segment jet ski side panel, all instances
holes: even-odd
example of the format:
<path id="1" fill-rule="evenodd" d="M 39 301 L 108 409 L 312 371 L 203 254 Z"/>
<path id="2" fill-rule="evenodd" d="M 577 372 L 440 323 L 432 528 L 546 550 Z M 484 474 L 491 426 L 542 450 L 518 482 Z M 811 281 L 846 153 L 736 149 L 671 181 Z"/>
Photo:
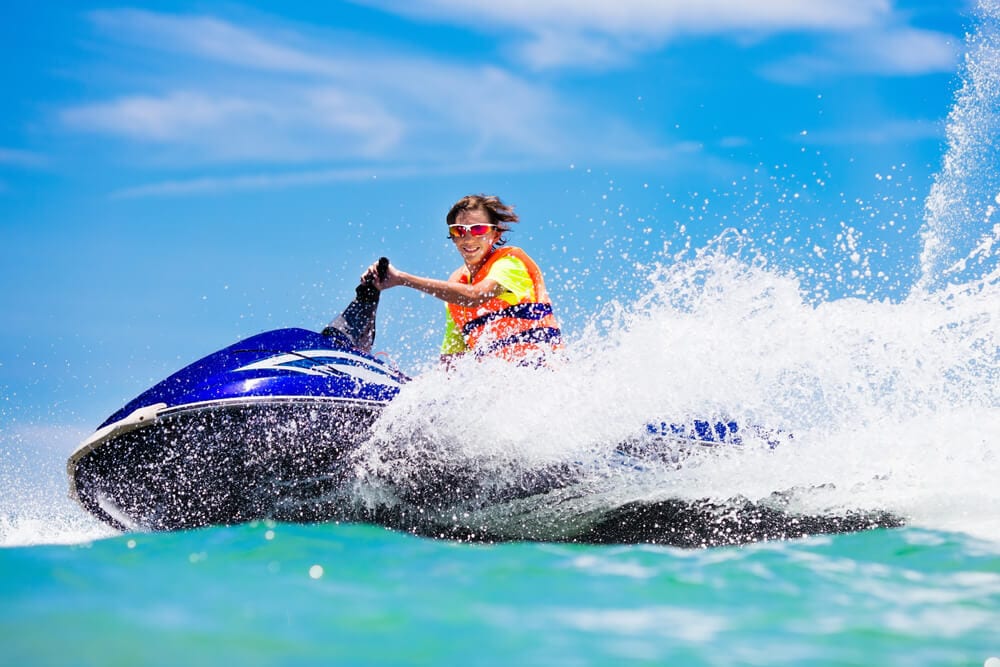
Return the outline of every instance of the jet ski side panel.
<path id="1" fill-rule="evenodd" d="M 347 338 L 335 331 L 325 335 L 301 329 L 279 329 L 250 337 L 194 362 L 143 393 L 112 415 L 69 457 L 70 494 L 98 518 L 120 529 L 138 528 L 164 530 L 220 523 L 227 524 L 288 513 L 291 520 L 306 510 L 281 508 L 292 498 L 313 493 L 336 478 L 341 455 L 364 438 L 381 408 L 397 394 L 406 377 L 376 359 L 355 350 Z"/>
<path id="2" fill-rule="evenodd" d="M 79 501 L 92 514 L 119 529 L 172 530 L 215 524 L 233 524 L 261 518 L 288 520 L 316 520 L 309 514 L 310 500 L 334 488 L 342 479 L 343 456 L 363 438 L 383 405 L 373 402 L 341 400 L 267 400 L 210 404 L 167 411 L 141 426 L 112 433 L 104 440 L 87 446 L 71 463 L 71 489 Z"/>

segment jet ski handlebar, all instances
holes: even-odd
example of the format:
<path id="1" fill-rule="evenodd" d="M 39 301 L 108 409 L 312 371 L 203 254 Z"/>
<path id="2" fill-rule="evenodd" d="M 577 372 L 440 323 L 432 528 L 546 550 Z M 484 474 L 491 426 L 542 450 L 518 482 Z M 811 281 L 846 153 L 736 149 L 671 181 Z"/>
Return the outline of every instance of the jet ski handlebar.
<path id="1" fill-rule="evenodd" d="M 362 303 L 377 303 L 379 298 L 379 290 L 376 286 L 374 277 L 368 274 L 356 288 L 356 300 Z M 383 281 L 387 275 L 389 264 L 389 259 L 385 257 L 380 257 L 376 266 L 376 271 L 379 282 Z"/>

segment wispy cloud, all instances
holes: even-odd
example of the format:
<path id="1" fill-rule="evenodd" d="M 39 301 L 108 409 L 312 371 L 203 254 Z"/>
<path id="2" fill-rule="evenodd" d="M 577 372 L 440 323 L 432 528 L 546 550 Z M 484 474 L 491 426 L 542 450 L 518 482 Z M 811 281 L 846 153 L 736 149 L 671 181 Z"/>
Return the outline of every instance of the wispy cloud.
<path id="1" fill-rule="evenodd" d="M 889 0 L 759 0 L 755 2 L 744 0 L 703 0 L 696 2 L 673 0 L 619 0 L 615 3 L 604 0 L 355 0 L 359 4 L 374 6 L 394 13 L 463 25 L 494 26 L 505 29 L 515 28 L 522 32 L 564 30 L 627 36 L 645 35 L 662 38 L 686 34 L 717 34 L 731 32 L 766 32 L 807 29 L 823 31 L 853 29 L 874 23 L 891 13 Z"/>
<path id="2" fill-rule="evenodd" d="M 934 31 L 906 28 L 888 30 L 871 36 L 866 40 L 858 40 L 857 47 L 852 53 L 857 56 L 856 64 L 859 71 L 870 71 L 874 73 L 897 74 L 921 74 L 929 72 L 954 72 L 960 48 L 952 36 Z"/>
<path id="3" fill-rule="evenodd" d="M 168 91 L 158 96 L 127 96 L 66 109 L 60 114 L 63 123 L 72 129 L 113 135 L 147 144 L 160 144 L 165 150 L 161 157 L 170 156 L 182 161 L 233 162 L 252 160 L 285 161 L 367 158 L 383 155 L 399 141 L 403 123 L 375 101 L 341 88 L 315 86 L 285 90 L 283 95 L 274 95 L 274 88 L 230 94 L 201 90 Z"/>
<path id="4" fill-rule="evenodd" d="M 338 61 L 327 56 L 317 56 L 307 50 L 310 45 L 286 45 L 229 22 L 205 16 L 171 15 L 133 9 L 95 11 L 89 15 L 94 25 L 106 33 L 145 48 L 191 55 L 206 60 L 259 70 L 327 76 L 342 74 L 349 70 L 349 63 Z M 297 35 L 285 33 L 285 38 L 294 41 L 303 41 Z"/>
<path id="5" fill-rule="evenodd" d="M 838 35 L 836 44 L 850 43 L 864 48 L 848 55 L 854 69 L 840 66 L 837 71 L 864 71 L 883 74 L 912 74 L 954 67 L 954 49 L 948 47 L 946 35 L 910 29 L 894 11 L 890 0 L 708 0 L 693 2 L 670 0 L 423 0 L 355 0 L 359 3 L 420 20 L 457 24 L 470 29 L 513 35 L 515 51 L 523 62 L 535 68 L 618 66 L 636 54 L 656 50 L 678 37 L 727 36 L 742 40 L 789 32 Z M 868 43 L 850 38 L 857 31 L 882 38 Z M 833 58 L 843 56 L 834 49 L 829 58 L 820 59 L 830 67 Z"/>
<path id="6" fill-rule="evenodd" d="M 603 150 L 641 149 L 651 144 L 648 137 L 612 130 L 614 119 L 577 107 L 547 86 L 490 63 L 456 63 L 416 53 L 393 55 L 383 50 L 358 51 L 340 50 L 299 32 L 238 26 L 215 18 L 166 15 L 134 10 L 100 12 L 92 16 L 95 25 L 113 39 L 140 50 L 146 62 L 162 57 L 171 67 L 143 73 L 142 85 L 156 92 L 120 95 L 63 109 L 58 119 L 71 130 L 113 136 L 138 145 L 158 148 L 154 158 L 161 162 L 329 161 L 410 160 L 459 162 L 489 157 L 510 160 L 565 158 L 574 151 L 600 155 Z M 614 147 L 593 138 L 613 135 L 617 143 Z"/>
<path id="7" fill-rule="evenodd" d="M 548 168 L 584 161 L 682 161 L 687 164 L 708 159 L 701 148 L 692 155 L 654 120 L 647 124 L 617 117 L 611 109 L 573 97 L 574 86 L 551 71 L 568 63 L 596 69 L 626 65 L 636 53 L 667 47 L 676 36 L 727 35 L 741 45 L 752 45 L 768 35 L 788 31 L 812 31 L 810 44 L 822 47 L 808 56 L 792 56 L 760 71 L 765 78 L 790 84 L 847 72 L 907 75 L 952 68 L 956 51 L 945 35 L 906 27 L 887 0 L 705 0 L 702 4 L 661 0 L 492 0 L 412 0 L 357 0 L 381 10 L 435 22 L 449 22 L 515 43 L 520 58 L 502 63 L 418 51 L 368 35 L 284 24 L 279 20 L 235 22 L 212 16 L 167 14 L 133 9 L 99 11 L 87 16 L 100 37 L 100 53 L 125 55 L 102 63 L 104 94 L 63 108 L 55 115 L 63 129 L 102 137 L 101 150 L 123 152 L 132 164 L 183 169 L 191 179 L 157 178 L 155 182 L 120 190 L 117 196 L 130 197 L 278 187 L 357 178 L 369 173 L 405 173 L 410 168 L 473 172 L 490 169 L 490 163 Z M 31 162 L 31 155 L 0 149 L 0 163 Z"/>
<path id="8" fill-rule="evenodd" d="M 43 167 L 48 163 L 48 159 L 43 155 L 37 152 L 17 149 L 13 149 L 0 147 L 0 165 L 21 168 L 38 168 Z"/>
<path id="9" fill-rule="evenodd" d="M 392 179 L 471 171 L 467 165 L 457 167 L 417 165 L 395 165 L 393 166 L 374 166 L 331 169 L 295 170 L 283 173 L 269 171 L 249 174 L 201 177 L 189 179 L 174 179 L 125 188 L 114 193 L 114 198 L 164 197 L 235 192 L 250 190 L 276 190 L 299 186 L 363 181 L 384 178 Z M 473 171 L 499 170 L 525 167 L 506 163 L 480 163 Z"/>
<path id="10" fill-rule="evenodd" d="M 114 199 L 127 199 L 151 197 L 168 197 L 227 193 L 245 191 L 271 190 L 336 183 L 357 182 L 379 179 L 386 180 L 473 173 L 478 174 L 516 172 L 544 169 L 573 168 L 562 161 L 554 158 L 540 163 L 538 159 L 500 160 L 492 159 L 449 161 L 440 160 L 420 163 L 374 163 L 364 166 L 323 169 L 294 169 L 282 172 L 271 170 L 249 173 L 162 180 L 120 189 L 111 194 Z M 623 152 L 612 156 L 617 162 L 644 162 L 652 160 L 675 164 L 677 169 L 693 155 L 699 156 L 703 171 L 716 171 L 731 170 L 731 166 L 718 159 L 701 155 L 702 147 L 688 142 L 681 142 L 669 147 Z M 668 174 L 671 170 L 665 166 L 663 173 Z M 688 164 L 685 169 L 693 168 Z"/>
<path id="11" fill-rule="evenodd" d="M 794 84 L 813 81 L 819 78 L 855 73 L 878 75 L 895 75 L 908 76 L 939 72 L 951 72 L 955 70 L 960 48 L 952 36 L 938 32 L 908 28 L 882 30 L 870 30 L 838 36 L 827 41 L 824 50 L 808 55 L 795 55 L 762 68 L 761 75 L 773 81 Z"/>

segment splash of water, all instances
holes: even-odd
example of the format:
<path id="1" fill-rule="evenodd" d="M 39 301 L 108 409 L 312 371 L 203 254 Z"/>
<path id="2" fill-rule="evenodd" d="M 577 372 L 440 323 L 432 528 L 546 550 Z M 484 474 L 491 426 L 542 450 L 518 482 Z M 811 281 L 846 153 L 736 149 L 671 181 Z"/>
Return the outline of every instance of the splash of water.
<path id="1" fill-rule="evenodd" d="M 0 547 L 48 543 L 77 543 L 110 535 L 113 531 L 85 513 L 72 503 L 68 495 L 65 474 L 65 453 L 82 439 L 87 433 L 74 427 L 49 425 L 41 427 L 0 428 Z"/>
<path id="2" fill-rule="evenodd" d="M 563 365 L 546 372 L 472 364 L 454 373 L 431 373 L 419 379 L 387 409 L 371 443 L 359 452 L 358 467 L 370 502 L 384 502 L 399 489 L 420 488 L 430 472 L 464 469 L 484 496 L 505 485 L 517 487 L 536 470 L 591 463 L 574 490 L 538 503 L 487 509 L 445 503 L 439 508 L 444 515 L 471 511 L 476 521 L 496 531 L 508 525 L 542 538 L 560 538 L 598 512 L 634 503 L 679 499 L 722 502 L 735 497 L 764 500 L 776 492 L 795 490 L 796 511 L 844 512 L 876 507 L 937 528 L 961 527 L 1000 536 L 985 508 L 1000 502 L 1000 463 L 992 452 L 1000 426 L 1000 363 L 993 301 L 980 290 L 964 290 L 894 303 L 846 299 L 811 306 L 794 276 L 770 270 L 739 234 L 729 231 L 680 262 L 675 257 L 654 270 L 648 292 L 632 304 L 612 303 L 569 348 Z M 743 446 L 678 461 L 675 457 L 623 466 L 609 454 L 620 443 L 636 438 L 649 422 L 682 421 L 707 415 L 780 429 L 795 436 L 775 449 L 749 436 Z"/>
<path id="3" fill-rule="evenodd" d="M 926 291 L 980 280 L 995 286 L 1000 282 L 1000 221 L 996 216 L 1000 200 L 1000 149 L 995 141 L 1000 132 L 1000 3 L 995 0 L 979 0 L 977 28 L 967 36 L 967 51 L 962 71 L 963 84 L 948 118 L 947 129 L 948 146 L 942 169 L 935 181 L 926 202 L 926 222 L 922 233 L 924 246 L 921 258 L 922 275 L 916 289 Z"/>

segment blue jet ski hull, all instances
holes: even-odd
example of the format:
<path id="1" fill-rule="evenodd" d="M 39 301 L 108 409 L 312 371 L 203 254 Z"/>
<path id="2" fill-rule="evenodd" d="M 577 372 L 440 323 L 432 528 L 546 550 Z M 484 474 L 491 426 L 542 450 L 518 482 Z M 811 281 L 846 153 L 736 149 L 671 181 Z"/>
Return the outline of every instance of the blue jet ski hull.
<path id="1" fill-rule="evenodd" d="M 171 530 L 213 524 L 231 524 L 263 517 L 291 520 L 323 519 L 321 505 L 309 503 L 339 482 L 341 457 L 365 436 L 380 411 L 397 393 L 407 378 L 377 359 L 356 349 L 350 340 L 334 332 L 324 335 L 302 329 L 279 329 L 248 338 L 193 363 L 148 390 L 107 419 L 71 456 L 68 463 L 71 494 L 87 511 L 118 529 Z"/>

